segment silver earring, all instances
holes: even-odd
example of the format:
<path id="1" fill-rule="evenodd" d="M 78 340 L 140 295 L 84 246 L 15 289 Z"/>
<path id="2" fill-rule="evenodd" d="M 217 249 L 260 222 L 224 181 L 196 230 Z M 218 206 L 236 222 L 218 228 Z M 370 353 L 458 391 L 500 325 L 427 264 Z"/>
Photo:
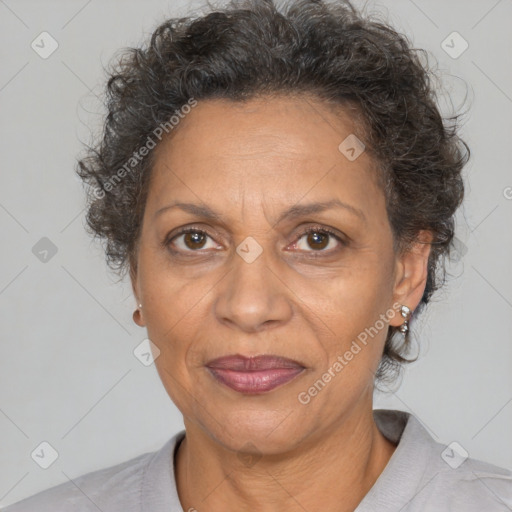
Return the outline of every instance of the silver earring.
<path id="1" fill-rule="evenodd" d="M 401 316 L 405 319 L 403 324 L 399 326 L 399 330 L 402 334 L 406 335 L 409 329 L 409 321 L 412 313 L 411 312 L 410 308 L 404 305 L 402 305 L 400 309 Z"/>
<path id="2" fill-rule="evenodd" d="M 142 304 L 138 304 L 138 306 L 141 310 L 142 308 Z"/>

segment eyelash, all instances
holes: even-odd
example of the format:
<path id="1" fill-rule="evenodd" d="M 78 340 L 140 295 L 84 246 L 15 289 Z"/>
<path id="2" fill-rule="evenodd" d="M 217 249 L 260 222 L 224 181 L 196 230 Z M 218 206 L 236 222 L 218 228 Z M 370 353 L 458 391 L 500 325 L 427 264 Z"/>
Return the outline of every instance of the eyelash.
<path id="1" fill-rule="evenodd" d="M 329 228 L 317 226 L 310 226 L 301 232 L 294 243 L 298 242 L 303 237 L 311 233 L 318 233 L 331 236 L 337 240 L 342 246 L 346 246 L 347 242 L 343 239 L 335 232 Z M 170 248 L 171 242 L 175 239 L 184 234 L 195 233 L 206 235 L 211 238 L 213 238 L 208 232 L 203 229 L 192 227 L 184 228 L 170 238 L 166 238 L 163 245 L 168 248 L 171 252 L 183 254 L 183 251 Z M 330 254 L 336 251 L 337 249 L 327 251 L 323 250 L 316 250 L 306 251 L 315 255 L 309 257 L 318 257 L 317 254 L 320 253 Z M 190 250 L 184 252 L 188 253 L 200 253 L 201 249 L 196 250 Z"/>

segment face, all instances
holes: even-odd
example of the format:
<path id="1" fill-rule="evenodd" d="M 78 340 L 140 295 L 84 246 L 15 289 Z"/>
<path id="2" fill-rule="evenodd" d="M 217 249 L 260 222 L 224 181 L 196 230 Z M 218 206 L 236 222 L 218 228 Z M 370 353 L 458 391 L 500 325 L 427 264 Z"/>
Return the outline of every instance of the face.
<path id="1" fill-rule="evenodd" d="M 397 311 L 397 302 L 415 309 L 425 287 L 427 254 L 424 250 L 396 255 L 383 192 L 378 185 L 374 163 L 366 151 L 351 162 L 338 148 L 347 135 L 359 133 L 348 114 L 334 113 L 328 106 L 310 97 L 255 99 L 245 104 L 223 100 L 203 100 L 182 120 L 174 135 L 157 146 L 135 269 L 131 272 L 134 291 L 144 310 L 138 324 L 147 327 L 149 339 L 161 350 L 155 362 L 165 389 L 184 416 L 186 428 L 199 428 L 216 442 L 235 450 L 249 441 L 266 453 L 277 453 L 328 433 L 349 415 L 370 411 L 375 372 L 382 354 L 388 326 L 404 323 Z M 280 385 L 255 392 L 233 388 L 217 378 L 207 365 L 216 358 L 237 354 L 244 356 L 272 355 L 290 359 L 301 366 L 293 375 L 282 369 Z"/>

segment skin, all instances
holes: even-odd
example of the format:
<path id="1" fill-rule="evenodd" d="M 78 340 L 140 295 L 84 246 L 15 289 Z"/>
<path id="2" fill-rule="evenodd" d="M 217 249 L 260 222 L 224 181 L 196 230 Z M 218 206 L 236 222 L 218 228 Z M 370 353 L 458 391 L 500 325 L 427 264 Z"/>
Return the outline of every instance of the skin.
<path id="1" fill-rule="evenodd" d="M 374 376 L 384 348 L 387 323 L 322 390 L 305 405 L 297 397 L 309 388 L 349 349 L 353 340 L 397 303 L 416 309 L 426 285 L 430 233 L 421 231 L 418 243 L 399 255 L 393 251 L 393 238 L 386 211 L 384 193 L 378 185 L 375 166 L 367 151 L 351 162 L 337 148 L 350 133 L 360 133 L 348 113 L 338 112 L 313 97 L 277 96 L 240 103 L 220 99 L 200 101 L 168 139 L 157 146 L 137 255 L 131 270 L 133 290 L 143 309 L 135 315 L 136 324 L 147 327 L 148 336 L 161 352 L 155 363 L 166 390 L 183 415 L 187 436 L 178 449 L 175 468 L 178 493 L 184 510 L 210 511 L 352 511 L 372 487 L 396 448 L 379 432 L 372 415 Z M 297 360 L 307 369 L 291 381 L 265 394 L 243 395 L 216 381 L 204 366 L 207 361 L 228 354 L 273 354 Z M 289 207 L 337 199 L 358 209 L 364 217 L 338 207 L 277 222 L 279 215 Z M 175 208 L 158 211 L 176 201 L 206 205 L 220 214 L 222 219 L 212 219 Z M 249 264 L 235 250 L 249 236 L 256 240 L 263 252 Z M 319 240 L 302 233 L 306 227 L 335 229 L 345 244 L 328 234 Z M 179 228 L 190 227 L 207 231 L 205 239 L 176 234 Z M 397 313 L 386 322 L 399 327 L 404 319 Z"/>

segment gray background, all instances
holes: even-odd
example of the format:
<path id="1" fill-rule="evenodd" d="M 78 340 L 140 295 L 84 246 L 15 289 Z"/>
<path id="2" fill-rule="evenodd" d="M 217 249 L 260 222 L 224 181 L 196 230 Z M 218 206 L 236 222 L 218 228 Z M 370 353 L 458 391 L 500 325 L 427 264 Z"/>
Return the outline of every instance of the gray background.
<path id="1" fill-rule="evenodd" d="M 100 245 L 91 241 L 84 229 L 84 201 L 81 185 L 74 175 L 75 161 L 93 131 L 101 127 L 103 69 L 118 48 L 137 45 L 167 16 L 180 15 L 201 4 L 182 1 L 56 1 L 0 0 L 1 64 L 0 68 L 1 152 L 0 224 L 2 231 L 2 264 L 0 270 L 1 351 L 0 366 L 0 507 L 94 469 L 108 466 L 158 448 L 183 425 L 181 416 L 168 397 L 153 366 L 144 366 L 132 352 L 145 339 L 145 331 L 132 323 L 131 315 L 135 305 L 128 282 L 120 283 L 107 271 Z M 413 412 L 440 443 L 458 442 L 473 456 L 512 469 L 512 229 L 512 181 L 510 147 L 512 112 L 511 42 L 512 0 L 432 1 L 391 0 L 365 3 L 367 10 L 382 12 L 398 29 L 408 34 L 416 47 L 425 48 L 437 58 L 445 89 L 452 95 L 454 107 L 470 106 L 463 132 L 474 156 L 465 171 L 468 186 L 465 204 L 458 217 L 459 252 L 448 269 L 451 275 L 446 289 L 439 294 L 414 329 L 421 348 L 420 360 L 405 371 L 403 381 L 387 395 L 377 393 L 375 407 L 395 408 Z M 43 30 L 49 32 L 60 46 L 49 58 L 43 60 L 30 46 Z M 60 456 L 45 471 L 30 456 L 43 440 L 51 444 Z M 440 45 L 455 30 L 468 42 L 470 48 L 454 59 Z M 35 254 L 43 236 L 58 248 L 56 254 Z M 451 38 L 446 43 L 459 52 L 463 40 Z M 451 105 L 441 102 L 444 112 Z"/>

